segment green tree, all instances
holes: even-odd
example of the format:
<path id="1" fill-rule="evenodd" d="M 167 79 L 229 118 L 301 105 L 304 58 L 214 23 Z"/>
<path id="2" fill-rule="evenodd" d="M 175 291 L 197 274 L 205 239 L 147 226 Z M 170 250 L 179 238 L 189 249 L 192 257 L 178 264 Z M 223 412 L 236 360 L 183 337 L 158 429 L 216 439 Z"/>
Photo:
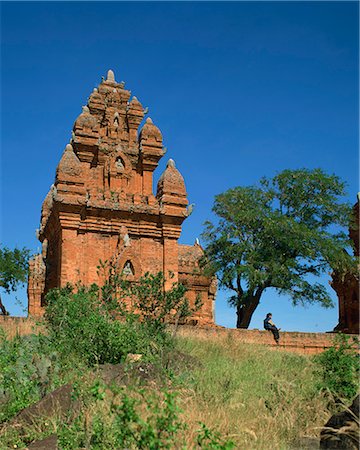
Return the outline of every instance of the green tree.
<path id="1" fill-rule="evenodd" d="M 113 308 L 118 313 L 122 308 L 126 316 L 130 312 L 139 314 L 146 323 L 156 330 L 164 329 L 166 322 L 174 324 L 173 336 L 175 335 L 179 324 L 192 315 L 201 308 L 202 304 L 200 296 L 197 296 L 193 305 L 191 305 L 186 297 L 187 288 L 182 284 L 174 281 L 170 289 L 164 290 L 166 280 L 164 274 L 161 272 L 154 274 L 147 272 L 143 275 L 135 282 L 129 281 L 124 273 L 119 272 L 116 261 L 105 261 L 100 261 L 98 268 L 98 274 L 104 278 L 104 283 L 102 287 L 102 299 L 109 308 Z M 168 275 L 170 280 L 175 276 L 170 271 Z"/>
<path id="2" fill-rule="evenodd" d="M 333 306 L 331 299 L 324 286 L 317 282 L 311 282 L 313 278 L 333 270 L 343 273 L 354 269 L 354 259 L 344 250 L 351 245 L 346 232 L 341 229 L 349 226 L 351 215 L 351 206 L 341 200 L 345 193 L 345 185 L 337 176 L 324 173 L 321 169 L 310 170 L 300 169 L 298 170 L 286 170 L 271 179 L 263 178 L 260 182 L 260 186 L 236 187 L 216 196 L 213 211 L 218 217 L 217 223 L 206 222 L 206 226 L 203 236 L 206 242 L 206 263 L 209 269 L 217 273 L 221 286 L 233 292 L 229 300 L 230 304 L 237 308 L 237 328 L 247 328 L 264 292 L 268 288 L 275 288 L 279 294 L 285 294 L 290 296 L 294 304 L 319 302 L 324 307 Z"/>
<path id="3" fill-rule="evenodd" d="M 26 281 L 28 272 L 28 262 L 30 253 L 28 249 L 25 248 L 21 249 L 16 248 L 13 250 L 3 246 L 0 249 L 0 288 L 3 288 L 7 294 L 17 289 L 19 285 L 23 285 Z M 0 295 L 0 310 L 2 315 L 8 315 L 8 312 L 3 304 Z"/>

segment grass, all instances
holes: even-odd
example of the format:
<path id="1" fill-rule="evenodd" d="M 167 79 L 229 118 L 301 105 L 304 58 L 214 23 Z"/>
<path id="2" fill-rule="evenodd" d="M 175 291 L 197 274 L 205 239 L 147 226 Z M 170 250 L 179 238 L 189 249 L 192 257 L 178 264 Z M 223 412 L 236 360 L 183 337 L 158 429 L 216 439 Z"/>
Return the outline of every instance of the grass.
<path id="1" fill-rule="evenodd" d="M 320 429 L 329 417 L 326 397 L 316 388 L 317 378 L 312 360 L 308 357 L 276 351 L 269 351 L 260 346 L 241 343 L 230 337 L 218 338 L 206 341 L 183 337 L 178 339 L 177 344 L 179 349 L 197 359 L 200 363 L 182 382 L 185 387 L 181 390 L 181 409 L 188 425 L 188 438 L 190 443 L 200 421 L 206 423 L 208 427 L 218 430 L 222 435 L 232 439 L 239 449 L 264 449 L 270 447 L 280 449 L 296 448 L 296 443 L 300 436 L 318 437 Z"/>
<path id="2" fill-rule="evenodd" d="M 305 438 L 318 440 L 320 431 L 337 406 L 327 392 L 346 393 L 356 385 L 358 364 L 356 356 L 345 343 L 338 348 L 333 348 L 316 358 L 289 353 L 259 345 L 240 342 L 235 335 L 210 335 L 205 339 L 198 335 L 196 327 L 187 334 L 171 338 L 160 316 L 150 320 L 143 320 L 135 314 L 123 312 L 122 321 L 118 320 L 113 306 L 120 307 L 117 302 L 104 302 L 99 299 L 99 288 L 94 286 L 73 291 L 70 287 L 52 291 L 45 318 L 47 325 L 46 333 L 9 339 L 0 335 L 0 449 L 25 448 L 33 441 L 56 433 L 60 450 L 85 448 L 95 450 L 128 449 L 202 449 L 206 450 L 255 449 L 301 449 Z M 74 388 L 73 394 L 78 406 L 65 417 L 54 411 L 27 426 L 15 415 L 65 383 L 71 383 Z M 116 384 L 105 383 L 104 368 L 123 373 Z M 154 280 L 145 280 L 145 287 L 154 287 Z"/>
<path id="3" fill-rule="evenodd" d="M 0 448 L 25 448 L 32 440 L 42 438 L 53 433 L 59 435 L 59 449 L 89 448 L 94 449 L 117 449 L 122 441 L 127 448 L 222 449 L 264 449 L 270 446 L 275 449 L 300 449 L 299 439 L 303 437 L 318 439 L 321 428 L 330 416 L 328 399 L 319 388 L 319 372 L 313 358 L 274 350 L 270 352 L 266 347 L 238 342 L 233 336 L 216 336 L 207 340 L 198 339 L 194 336 L 176 338 L 175 351 L 170 349 L 170 363 L 163 383 L 157 378 L 152 378 L 149 382 L 118 387 L 107 386 L 97 380 L 96 367 L 89 371 L 74 367 L 72 377 L 79 390 L 78 395 L 82 406 L 80 415 L 70 423 L 57 415 L 40 419 L 31 427 L 23 429 L 4 425 L 0 431 Z M 168 436 L 164 431 L 164 423 L 175 431 Z M 124 430 L 124 417 L 128 432 L 123 436 L 118 430 Z M 123 409 L 124 397 L 128 403 L 127 409 Z M 167 393 L 176 396 L 166 401 Z"/>

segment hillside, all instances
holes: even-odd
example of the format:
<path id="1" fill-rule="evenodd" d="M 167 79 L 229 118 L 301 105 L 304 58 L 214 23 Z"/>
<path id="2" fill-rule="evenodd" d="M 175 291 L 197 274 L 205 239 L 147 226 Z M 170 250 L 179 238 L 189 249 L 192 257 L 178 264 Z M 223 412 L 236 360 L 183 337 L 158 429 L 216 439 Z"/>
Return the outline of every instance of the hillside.
<path id="1" fill-rule="evenodd" d="M 40 333 L 8 338 L 2 331 L 0 350 L 0 449 L 17 448 L 26 449 L 159 449 L 264 449 L 269 447 L 280 449 L 318 448 L 320 431 L 332 414 L 341 408 L 341 398 L 348 404 L 357 392 L 358 358 L 345 337 L 322 354 L 316 356 L 300 355 L 267 346 L 241 342 L 234 333 L 211 334 L 205 339 L 193 328 L 191 333 L 169 331 L 163 320 L 165 309 L 153 315 L 152 303 L 143 304 L 142 317 L 124 308 L 112 298 L 104 302 L 96 285 L 73 292 L 70 287 L 52 291 Z M 158 307 L 173 308 L 168 301 L 157 302 Z M 35 441 L 50 439 L 40 447 Z M 168 294 L 160 290 L 155 299 Z M 105 289 L 101 295 L 110 295 Z"/>
<path id="2" fill-rule="evenodd" d="M 80 389 L 82 417 L 69 426 L 63 420 L 63 414 L 48 409 L 46 417 L 39 418 L 33 423 L 26 423 L 17 427 L 4 425 L 1 430 L 0 448 L 25 448 L 31 441 L 55 434 L 59 437 L 59 449 L 76 449 L 90 432 L 91 439 L 99 440 L 85 448 L 114 448 L 110 435 L 115 434 L 113 398 L 120 393 L 128 399 L 160 401 L 151 414 L 164 414 L 167 407 L 171 410 L 165 422 L 174 429 L 174 439 L 169 437 L 169 447 L 164 436 L 163 446 L 157 444 L 152 448 L 267 448 L 270 441 L 272 448 L 303 448 L 304 443 L 317 442 L 321 428 L 330 416 L 328 405 L 329 399 L 316 387 L 319 380 L 314 362 L 308 357 L 268 350 L 260 346 L 239 343 L 231 339 L 224 339 L 217 342 L 198 340 L 194 338 L 178 338 L 167 365 L 166 376 L 159 367 L 139 362 L 127 362 L 123 367 L 116 365 L 101 370 L 81 371 L 80 367 L 66 374 L 60 374 L 54 385 L 70 381 Z M 210 437 L 204 440 L 204 446 L 197 446 L 201 424 L 205 424 Z M 103 418 L 105 428 L 97 437 L 99 416 Z M 108 387 L 118 376 L 121 381 L 117 387 Z M 124 370 L 132 374 L 125 382 L 123 376 Z M 165 396 L 177 392 L 176 397 L 168 401 Z M 129 419 L 134 421 L 133 426 L 140 426 L 135 415 Z M 226 447 L 228 441 L 234 442 L 234 447 Z M 149 411 L 143 411 L 144 417 L 149 415 Z M 163 394 L 165 388 L 169 393 Z"/>

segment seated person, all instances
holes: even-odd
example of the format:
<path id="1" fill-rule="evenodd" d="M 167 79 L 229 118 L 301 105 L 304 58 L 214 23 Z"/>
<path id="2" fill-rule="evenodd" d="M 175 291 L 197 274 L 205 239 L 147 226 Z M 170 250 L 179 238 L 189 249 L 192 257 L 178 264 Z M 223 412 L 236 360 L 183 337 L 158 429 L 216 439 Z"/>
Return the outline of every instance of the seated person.
<path id="1" fill-rule="evenodd" d="M 272 315 L 273 314 L 269 313 L 266 316 L 265 320 L 264 318 L 264 326 L 265 330 L 271 331 L 277 344 L 279 344 L 279 332 L 280 328 L 277 328 L 273 322 L 272 319 Z"/>

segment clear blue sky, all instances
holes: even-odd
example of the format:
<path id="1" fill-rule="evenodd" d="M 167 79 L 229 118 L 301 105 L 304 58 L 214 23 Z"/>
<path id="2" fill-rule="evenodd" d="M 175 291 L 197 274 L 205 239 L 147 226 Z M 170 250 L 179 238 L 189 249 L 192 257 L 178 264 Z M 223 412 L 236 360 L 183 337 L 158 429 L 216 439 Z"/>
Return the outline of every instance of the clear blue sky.
<path id="1" fill-rule="evenodd" d="M 8 246 L 27 246 L 35 252 L 39 246 L 34 234 L 39 222 L 42 201 L 54 179 L 55 169 L 70 136 L 73 123 L 92 90 L 111 67 L 118 81 L 124 80 L 128 89 L 149 109 L 149 114 L 162 131 L 168 151 L 167 158 L 174 158 L 185 180 L 190 202 L 196 205 L 193 215 L 184 223 L 181 243 L 191 243 L 202 233 L 204 221 L 212 218 L 211 209 L 215 195 L 233 186 L 254 184 L 263 176 L 272 176 L 284 168 L 320 167 L 343 178 L 348 184 L 348 200 L 355 202 L 358 185 L 358 51 L 358 2 L 260 2 L 104 3 L 1 2 L 1 78 L 2 100 L 1 147 L 1 242 Z M 261 328 L 264 314 L 272 310 L 276 324 L 288 330 L 327 331 L 337 324 L 337 309 L 292 307 L 288 299 L 269 290 L 253 318 L 251 328 Z M 217 323 L 228 326 L 235 325 L 235 312 L 226 305 L 226 292 L 219 292 L 216 309 Z M 19 306 L 11 306 L 13 298 L 6 298 L 10 312 L 19 314 Z M 165 157 L 155 175 L 155 181 L 165 166 Z M 25 292 L 16 295 L 25 302 Z"/>

